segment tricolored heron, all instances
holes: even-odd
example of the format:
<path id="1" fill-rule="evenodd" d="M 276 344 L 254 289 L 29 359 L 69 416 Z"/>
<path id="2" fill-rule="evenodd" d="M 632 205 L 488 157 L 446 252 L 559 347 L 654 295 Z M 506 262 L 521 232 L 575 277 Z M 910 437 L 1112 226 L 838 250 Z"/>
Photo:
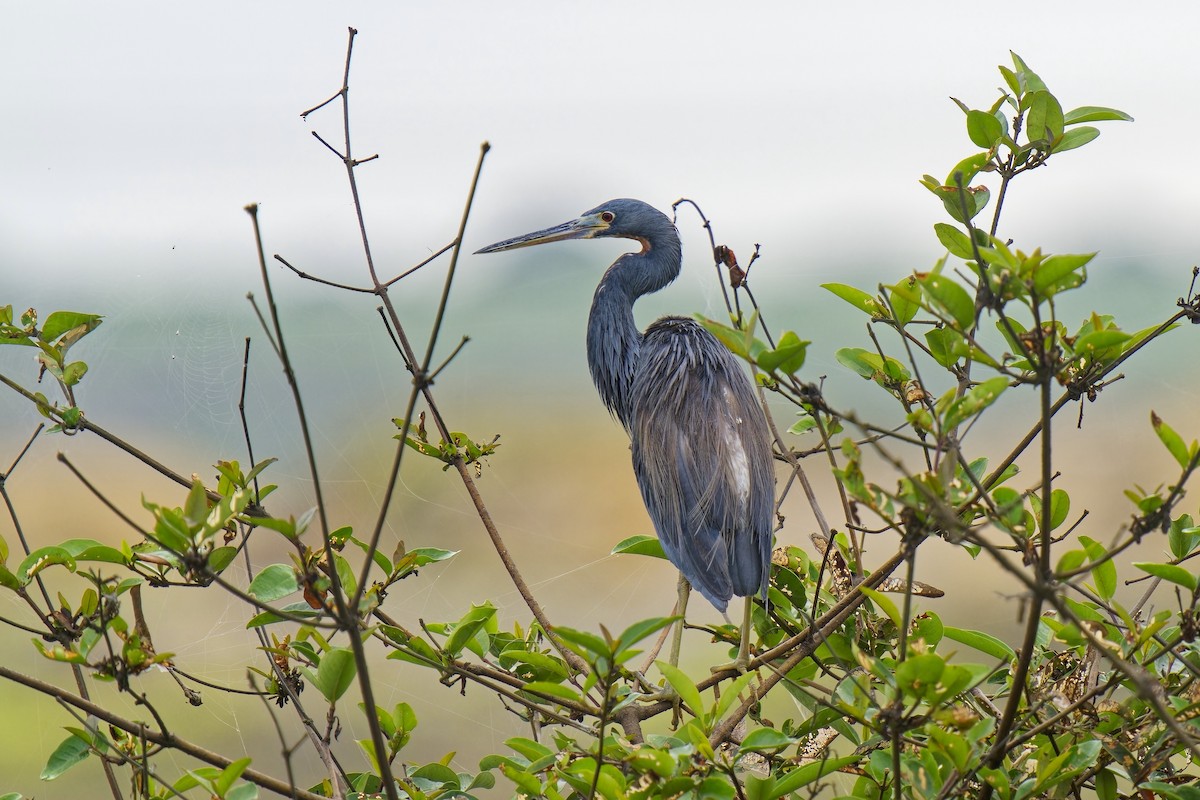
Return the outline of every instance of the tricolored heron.
<path id="1" fill-rule="evenodd" d="M 603 402 L 630 433 L 634 473 L 664 552 L 681 573 L 678 615 L 685 613 L 688 583 L 724 613 L 733 594 L 747 598 L 737 665 L 743 671 L 749 660 L 750 609 L 755 594 L 766 600 L 771 553 L 774 482 L 769 428 L 752 384 L 740 364 L 714 336 L 693 320 L 668 315 L 639 332 L 631 310 L 637 298 L 664 288 L 681 273 L 681 246 L 677 229 L 669 218 L 645 202 L 616 198 L 569 222 L 483 247 L 478 253 L 491 253 L 562 240 L 618 237 L 640 241 L 641 251 L 623 254 L 607 269 L 595 292 L 587 328 L 587 356 L 591 374 Z M 678 657 L 680 625 L 672 645 L 672 664 Z"/>

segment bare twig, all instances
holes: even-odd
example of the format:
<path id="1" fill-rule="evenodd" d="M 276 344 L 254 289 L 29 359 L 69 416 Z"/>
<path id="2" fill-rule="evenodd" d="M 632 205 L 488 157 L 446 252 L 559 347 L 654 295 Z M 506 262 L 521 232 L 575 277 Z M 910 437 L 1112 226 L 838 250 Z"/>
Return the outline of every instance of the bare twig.
<path id="1" fill-rule="evenodd" d="M 358 287 L 339 283 L 314 276 L 303 271 L 294 266 L 279 254 L 275 254 L 273 258 L 295 273 L 300 278 L 346 291 L 373 294 L 375 290 L 369 287 Z"/>

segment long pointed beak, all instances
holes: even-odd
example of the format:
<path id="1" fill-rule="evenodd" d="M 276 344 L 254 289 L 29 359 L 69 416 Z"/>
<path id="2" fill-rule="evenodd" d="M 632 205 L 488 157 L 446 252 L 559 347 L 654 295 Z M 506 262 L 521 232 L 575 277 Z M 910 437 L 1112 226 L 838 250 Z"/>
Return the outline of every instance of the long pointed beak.
<path id="1" fill-rule="evenodd" d="M 599 214 L 591 214 L 548 228 L 498 242 L 479 249 L 476 254 L 492 253 L 569 239 L 585 239 L 594 237 L 608 228 L 610 224 L 601 219 Z"/>

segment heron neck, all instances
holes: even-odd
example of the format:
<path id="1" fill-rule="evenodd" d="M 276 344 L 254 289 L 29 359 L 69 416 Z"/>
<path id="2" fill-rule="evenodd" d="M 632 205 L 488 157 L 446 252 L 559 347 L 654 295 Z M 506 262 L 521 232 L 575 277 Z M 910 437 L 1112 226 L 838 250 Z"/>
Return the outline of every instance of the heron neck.
<path id="1" fill-rule="evenodd" d="M 587 339 L 588 361 L 593 380 L 604 404 L 628 430 L 631 426 L 632 386 L 642 343 L 642 335 L 633 317 L 633 303 L 643 295 L 657 291 L 672 282 L 680 272 L 681 254 L 678 237 L 671 237 L 669 241 L 647 243 L 643 252 L 623 255 L 606 272 L 596 290 L 589 318 Z"/>

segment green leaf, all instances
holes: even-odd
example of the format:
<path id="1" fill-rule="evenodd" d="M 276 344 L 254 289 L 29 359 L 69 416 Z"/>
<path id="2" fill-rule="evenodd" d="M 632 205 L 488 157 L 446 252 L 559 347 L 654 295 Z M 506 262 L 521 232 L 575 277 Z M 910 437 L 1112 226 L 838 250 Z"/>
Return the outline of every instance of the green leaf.
<path id="1" fill-rule="evenodd" d="M 1196 592 L 1198 577 L 1186 569 L 1177 565 L 1146 562 L 1134 562 L 1133 566 L 1156 577 L 1178 585 L 1192 592 Z"/>
<path id="2" fill-rule="evenodd" d="M 936 223 L 934 227 L 938 240 L 952 255 L 965 260 L 972 261 L 975 257 L 970 238 L 965 233 L 955 226 L 945 223 Z"/>
<path id="3" fill-rule="evenodd" d="M 972 190 L 969 184 L 990 159 L 988 152 L 980 152 L 963 159 L 951 169 L 941 189 L 942 193 L 948 191 L 956 194 L 959 180 L 970 195 Z M 955 195 L 952 201 L 956 209 L 960 202 Z M 972 206 L 972 199 L 968 196 L 968 209 Z M 958 214 L 954 214 L 955 218 L 964 223 Z"/>
<path id="4" fill-rule="evenodd" d="M 335 552 L 333 555 L 334 566 L 339 580 L 346 595 L 353 595 L 357 589 L 357 574 L 347 559 Z"/>
<path id="5" fill-rule="evenodd" d="M 935 652 L 917 655 L 911 655 L 896 666 L 895 673 L 897 684 L 915 697 L 927 697 L 936 693 L 937 685 L 946 669 L 945 660 Z"/>
<path id="6" fill-rule="evenodd" d="M 628 759 L 631 766 L 640 773 L 652 772 L 661 778 L 670 778 L 675 772 L 677 762 L 670 754 L 649 746 L 642 745 L 631 753 Z"/>
<path id="7" fill-rule="evenodd" d="M 1062 489 L 1054 489 L 1051 494 L 1051 530 L 1056 529 L 1064 523 L 1070 512 L 1070 498 L 1068 493 Z"/>
<path id="8" fill-rule="evenodd" d="M 1071 778 L 1094 764 L 1102 749 L 1102 742 L 1097 739 L 1089 739 L 1075 744 L 1067 751 L 1050 762 L 1040 766 L 1038 770 L 1038 782 L 1036 788 L 1040 793 Z"/>
<path id="9" fill-rule="evenodd" d="M 934 359 L 941 365 L 945 367 L 950 367 L 967 354 L 969 350 L 966 340 L 960 332 L 948 327 L 936 327 L 926 332 L 925 337 L 927 344 Z"/>
<path id="10" fill-rule="evenodd" d="M 555 752 L 539 742 L 523 737 L 514 737 L 504 742 L 505 746 L 518 753 L 525 758 L 532 762 L 545 758 L 554 756 Z"/>
<path id="11" fill-rule="evenodd" d="M 254 465 L 250 472 L 245 475 L 245 482 L 248 484 L 263 471 L 272 464 L 279 460 L 275 457 L 270 457 Z"/>
<path id="12" fill-rule="evenodd" d="M 827 283 L 820 286 L 829 291 L 853 306 L 865 312 L 873 317 L 885 318 L 889 316 L 885 307 L 881 306 L 876 297 L 864 291 L 848 285 L 837 283 Z"/>
<path id="13" fill-rule="evenodd" d="M 1058 153 L 1068 151 L 1082 146 L 1097 138 L 1100 134 L 1099 130 L 1090 126 L 1084 126 L 1068 130 L 1053 144 L 1053 152 Z"/>
<path id="14" fill-rule="evenodd" d="M 961 200 L 959 190 L 953 186 L 944 186 L 934 189 L 934 193 L 938 196 L 947 212 L 955 220 L 964 223 L 978 215 L 986 206 L 990 198 L 990 193 L 987 186 L 967 187 Z M 965 205 L 967 214 L 963 214 L 963 205 Z"/>
<path id="15" fill-rule="evenodd" d="M 62 380 L 68 386 L 73 386 L 78 384 L 82 379 L 88 370 L 87 364 L 81 361 L 77 361 L 66 365 L 63 369 Z"/>
<path id="16" fill-rule="evenodd" d="M 14 591 L 18 590 L 21 586 L 20 580 L 5 566 L 0 563 L 0 586 L 8 589 Z"/>
<path id="17" fill-rule="evenodd" d="M 807 346 L 812 342 L 801 340 L 793 331 L 786 331 L 781 337 L 776 348 L 772 350 L 768 350 L 760 354 L 757 359 L 758 366 L 767 373 L 781 372 L 787 375 L 793 375 L 801 369 L 805 360 Z"/>
<path id="18" fill-rule="evenodd" d="M 998 68 L 1002 75 L 1008 87 L 1013 95 L 1019 96 L 1024 93 L 1023 81 L 1020 80 L 1014 71 L 1000 64 Z"/>
<path id="19" fill-rule="evenodd" d="M 73 556 L 77 562 L 81 561 L 123 564 L 129 564 L 130 560 L 121 550 L 90 539 L 70 539 L 62 542 L 57 545 Z"/>
<path id="20" fill-rule="evenodd" d="M 1026 328 L 1017 320 L 1009 318 L 1008 321 L 1010 325 L 1004 325 L 1004 320 L 997 320 L 996 325 L 997 330 L 1001 333 L 1013 354 L 1020 354 L 1022 350 L 1021 342 L 1015 340 L 1009 330 L 1011 324 L 1012 332 L 1019 336 L 1026 333 Z"/>
<path id="21" fill-rule="evenodd" d="M 1123 331 L 1111 329 L 1093 331 L 1079 337 L 1073 345 L 1073 349 L 1077 355 L 1085 355 L 1091 358 L 1095 358 L 1097 354 L 1120 347 L 1131 338 L 1129 334 Z"/>
<path id="22" fill-rule="evenodd" d="M 615 649 L 618 654 L 653 634 L 677 621 L 679 617 L 670 616 L 652 618 L 639 621 L 628 627 L 620 635 Z"/>
<path id="23" fill-rule="evenodd" d="M 388 636 L 402 646 L 398 649 L 389 654 L 387 658 L 404 661 L 425 667 L 435 667 L 443 663 L 444 659 L 436 652 L 430 644 L 423 639 L 413 637 L 405 641 L 392 635 Z"/>
<path id="24" fill-rule="evenodd" d="M 508 669 L 524 679 L 529 680 L 548 680 L 554 682 L 563 681 L 567 676 L 567 670 L 561 659 L 539 652 L 522 649 L 514 647 L 503 651 L 499 657 L 500 663 Z M 517 665 L 525 665 L 523 669 Z"/>
<path id="25" fill-rule="evenodd" d="M 294 569 L 290 566 L 282 564 L 272 564 L 261 570 L 251 582 L 248 588 L 248 593 L 264 603 L 269 603 L 291 594 L 300 589 Z"/>
<path id="26" fill-rule="evenodd" d="M 578 653 L 586 658 L 590 657 L 593 661 L 596 657 L 606 657 L 610 655 L 610 648 L 604 640 L 594 634 L 563 626 L 555 626 L 554 631 L 555 635 L 569 645 Z"/>
<path id="27" fill-rule="evenodd" d="M 1063 489 L 1056 489 L 1051 493 L 1050 522 L 1049 530 L 1053 531 L 1064 522 L 1069 513 L 1070 507 L 1069 495 Z M 1043 532 L 1043 510 L 1041 497 L 1037 495 L 1030 495 L 1029 499 L 1036 522 L 1037 529 Z"/>
<path id="28" fill-rule="evenodd" d="M 1003 125 L 995 115 L 984 111 L 970 110 L 966 116 L 966 123 L 968 135 L 972 142 L 977 146 L 990 149 L 996 145 L 1004 134 Z"/>
<path id="29" fill-rule="evenodd" d="M 214 782 L 214 787 L 217 791 L 217 795 L 221 797 L 225 797 L 235 782 L 250 764 L 252 760 L 250 757 L 244 757 L 234 761 L 222 770 L 220 774 Z"/>
<path id="30" fill-rule="evenodd" d="M 543 795 L 541 782 L 537 777 L 509 763 L 501 763 L 497 765 L 501 772 L 511 781 L 515 784 L 520 794 L 530 797 L 539 797 Z"/>
<path id="31" fill-rule="evenodd" d="M 911 292 L 905 292 L 907 281 L 903 281 L 891 287 L 886 287 L 889 291 L 888 300 L 895 318 L 900 325 L 905 325 L 911 321 L 920 309 L 920 303 L 919 292 L 915 299 L 911 296 Z M 902 285 L 906 286 L 898 290 Z"/>
<path id="32" fill-rule="evenodd" d="M 1016 53 L 1010 50 L 1010 54 L 1013 60 L 1015 69 L 1020 70 L 1023 81 L 1023 90 L 1026 92 L 1046 89 L 1045 85 L 1038 75 L 1030 69 L 1025 61 Z"/>
<path id="33" fill-rule="evenodd" d="M 54 780 L 75 765 L 86 759 L 89 754 L 89 743 L 82 738 L 73 734 L 64 739 L 54 750 L 40 774 L 40 779 L 47 781 Z"/>
<path id="34" fill-rule="evenodd" d="M 1121 349 L 1126 352 L 1141 344 L 1148 339 L 1174 330 L 1179 326 L 1173 324 L 1160 329 L 1160 326 L 1152 326 L 1136 332 L 1132 334 L 1130 338 Z"/>
<path id="35" fill-rule="evenodd" d="M 461 652 L 485 627 L 495 617 L 496 609 L 490 602 L 486 601 L 482 604 L 473 606 L 458 622 L 446 642 L 443 648 L 447 655 L 451 657 L 457 657 Z"/>
<path id="36" fill-rule="evenodd" d="M 224 800 L 258 800 L 259 795 L 257 786 L 248 782 L 243 783 L 229 790 L 224 796 Z"/>
<path id="37" fill-rule="evenodd" d="M 917 283 L 918 278 L 916 274 L 913 274 L 890 287 L 893 298 L 899 297 L 906 301 L 915 305 L 920 306 L 923 296 L 921 291 Z M 944 264 L 945 258 L 938 262 L 939 266 Z"/>
<path id="38" fill-rule="evenodd" d="M 1033 285 L 1036 292 L 1042 297 L 1049 297 L 1060 291 L 1081 285 L 1086 275 L 1081 269 L 1095 257 L 1095 253 L 1083 254 L 1059 254 L 1046 257 L 1034 270 Z"/>
<path id="39" fill-rule="evenodd" d="M 183 516 L 185 521 L 191 525 L 199 525 L 203 523 L 209 514 L 209 504 L 207 494 L 203 483 L 198 479 L 194 479 L 183 508 Z"/>
<path id="40" fill-rule="evenodd" d="M 459 789 L 459 776 L 449 767 L 438 762 L 431 762 L 421 766 L 409 773 L 410 777 L 419 781 L 426 781 L 433 785 L 428 788 L 442 788 Z"/>
<path id="41" fill-rule="evenodd" d="M 26 557 L 15 572 L 22 584 L 26 584 L 35 576 L 47 568 L 54 565 L 63 565 L 71 572 L 76 571 L 76 564 L 74 559 L 68 551 L 58 546 L 47 546 L 35 550 Z"/>
<path id="42" fill-rule="evenodd" d="M 495 776 L 489 772 L 485 771 L 477 774 L 463 790 L 468 792 L 475 788 L 492 789 L 495 785 Z M 464 795 L 464 800 L 475 800 L 474 795 Z"/>
<path id="43" fill-rule="evenodd" d="M 656 536 L 646 535 L 635 535 L 620 542 L 612 549 L 611 554 L 627 553 L 650 556 L 662 559 L 666 558 L 660 542 Z"/>
<path id="44" fill-rule="evenodd" d="M 951 279 L 939 274 L 931 274 L 919 281 L 926 295 L 932 303 L 950 316 L 962 332 L 970 331 L 975 319 L 975 302 L 964 288 Z"/>
<path id="45" fill-rule="evenodd" d="M 836 352 L 835 356 L 839 362 L 864 378 L 873 380 L 883 386 L 890 388 L 910 379 L 911 375 L 902 363 L 891 357 L 881 357 L 878 353 L 859 348 L 842 348 Z"/>
<path id="46" fill-rule="evenodd" d="M 396 705 L 391 716 L 396 727 L 401 731 L 412 731 L 418 726 L 418 719 L 410 704 L 402 702 Z"/>
<path id="47" fill-rule="evenodd" d="M 298 537 L 304 534 L 315 517 L 318 510 L 316 506 L 312 506 L 305 511 L 295 520 L 295 535 Z"/>
<path id="48" fill-rule="evenodd" d="M 566 685 L 549 681 L 530 681 L 523 686 L 524 691 L 552 698 L 557 698 L 578 704 L 583 700 L 577 691 Z"/>
<path id="49" fill-rule="evenodd" d="M 321 612 L 313 609 L 304 601 L 299 601 L 288 605 L 279 610 L 293 617 L 304 619 L 312 619 L 320 616 Z M 251 618 L 246 625 L 247 629 L 258 627 L 283 621 L 283 617 L 271 612 L 263 612 Z"/>
<path id="50" fill-rule="evenodd" d="M 835 354 L 837 361 L 866 379 L 872 379 L 877 371 L 875 366 L 863 357 L 871 354 L 861 348 L 841 348 Z"/>
<path id="51" fill-rule="evenodd" d="M 1182 559 L 1193 551 L 1200 540 L 1200 529 L 1197 529 L 1190 515 L 1185 514 L 1171 522 L 1168 533 L 1169 546 L 1172 554 L 1176 559 Z"/>
<path id="52" fill-rule="evenodd" d="M 737 796 L 734 788 L 727 778 L 710 775 L 701 781 L 695 795 L 706 800 L 734 800 Z"/>
<path id="53" fill-rule="evenodd" d="M 334 648 L 323 654 L 315 675 L 309 670 L 305 669 L 310 681 L 329 702 L 333 703 L 343 695 L 354 680 L 356 673 L 356 665 L 352 651 L 347 648 Z"/>
<path id="54" fill-rule="evenodd" d="M 704 707 L 699 690 L 687 675 L 677 667 L 662 661 L 656 661 L 656 665 L 684 704 L 698 719 L 704 719 Z"/>
<path id="55" fill-rule="evenodd" d="M 735 679 L 727 686 L 723 688 L 712 712 L 712 722 L 715 724 L 725 716 L 735 703 L 740 703 L 744 695 L 744 691 L 755 678 L 753 672 L 748 672 Z"/>
<path id="56" fill-rule="evenodd" d="M 447 560 L 457 555 L 459 551 L 453 551 L 436 548 L 424 547 L 405 552 L 396 558 L 392 570 L 391 578 L 395 580 L 405 577 L 420 568 L 428 564 Z"/>
<path id="57" fill-rule="evenodd" d="M 252 520 L 255 526 L 274 531 L 281 534 L 290 539 L 297 539 L 296 527 L 294 518 L 286 519 L 271 517 L 259 517 Z"/>
<path id="58" fill-rule="evenodd" d="M 1014 650 L 1002 640 L 982 632 L 947 626 L 943 630 L 945 638 L 961 643 L 993 657 L 1007 661 L 1015 660 L 1016 654 Z"/>
<path id="59" fill-rule="evenodd" d="M 964 665 L 951 665 L 947 664 L 939 681 L 937 697 L 941 699 L 945 699 L 956 696 L 967 690 L 969 686 L 983 681 L 992 671 L 991 667 L 976 664 Z"/>
<path id="60" fill-rule="evenodd" d="M 1137 783 L 1138 797 L 1146 797 L 1163 798 L 1163 800 L 1200 800 L 1200 790 L 1193 785 L 1178 785 L 1164 781 L 1150 780 Z"/>
<path id="61" fill-rule="evenodd" d="M 1094 780 L 1094 784 L 1098 800 L 1117 800 L 1118 794 L 1116 776 L 1106 768 L 1096 773 Z"/>
<path id="62" fill-rule="evenodd" d="M 75 650 L 65 648 L 61 645 L 55 645 L 49 648 L 41 641 L 36 639 L 32 642 L 41 655 L 50 660 L 66 663 L 77 664 L 87 664 L 87 659 L 83 654 Z"/>
<path id="63" fill-rule="evenodd" d="M 944 625 L 939 617 L 932 612 L 925 612 L 915 617 L 912 623 L 912 638 L 921 639 L 931 648 L 936 646 L 944 636 Z"/>
<path id="64" fill-rule="evenodd" d="M 1190 450 L 1182 438 L 1152 410 L 1151 415 L 1151 422 L 1157 436 L 1171 454 L 1183 469 L 1187 469 L 1192 457 Z"/>
<path id="65" fill-rule="evenodd" d="M 1073 125 L 1086 122 L 1105 121 L 1133 121 L 1133 117 L 1117 109 L 1097 106 L 1083 106 L 1067 112 L 1064 116 L 1064 124 Z"/>
<path id="66" fill-rule="evenodd" d="M 777 778 L 751 778 L 760 788 L 760 797 L 770 800 L 785 797 L 833 772 L 852 765 L 858 764 L 864 760 L 865 756 L 847 756 L 835 758 L 823 759 L 799 767 Z"/>
<path id="67" fill-rule="evenodd" d="M 1028 107 L 1026 118 L 1026 132 L 1030 142 L 1045 140 L 1053 141 L 1062 135 L 1064 127 L 1064 116 L 1060 105 L 1055 97 L 1046 90 L 1028 92 L 1026 96 Z"/>
<path id="68" fill-rule="evenodd" d="M 903 625 L 901 613 L 895 604 L 888 598 L 880 592 L 865 586 L 861 586 L 860 591 L 865 595 L 887 615 L 898 628 Z"/>
<path id="69" fill-rule="evenodd" d="M 707 330 L 711 333 L 734 354 L 744 359 L 756 361 L 759 355 L 767 349 L 766 345 L 752 335 L 757 317 L 756 313 L 747 324 L 745 330 L 737 329 L 710 319 L 697 313 L 694 318 Z"/>
<path id="70" fill-rule="evenodd" d="M 206 560 L 207 568 L 215 574 L 219 574 L 235 559 L 239 552 L 238 548 L 231 546 L 224 546 L 216 548 L 210 552 Z"/>
<path id="71" fill-rule="evenodd" d="M 953 428 L 981 412 L 993 403 L 1009 386 L 1008 378 L 1001 376 L 997 376 L 984 381 L 973 387 L 962 397 L 952 402 L 946 410 L 944 423 L 947 428 Z"/>
<path id="72" fill-rule="evenodd" d="M 1080 535 L 1079 540 L 1093 565 L 1091 572 L 1097 593 L 1106 601 L 1111 599 L 1115 593 L 1117 585 L 1117 569 L 1112 559 L 1108 557 L 1108 551 L 1101 543 L 1086 536 Z"/>
<path id="73" fill-rule="evenodd" d="M 747 735 L 739 747 L 739 753 L 769 751 L 780 749 L 795 744 L 798 740 L 778 730 L 771 728 L 757 728 Z"/>
<path id="74" fill-rule="evenodd" d="M 583 757 L 570 762 L 569 766 L 558 771 L 558 776 L 569 783 L 575 788 L 581 797 L 594 786 L 598 795 L 607 800 L 623 800 L 627 797 L 624 779 L 616 768 L 608 764 L 598 765 L 592 757 Z M 724 800 L 724 797 L 714 797 L 713 800 Z M 732 786 L 730 792 L 732 798 Z"/>
<path id="75" fill-rule="evenodd" d="M 72 337 L 65 343 L 69 345 L 74 343 L 101 324 L 102 319 L 100 315 L 63 311 L 58 311 L 51 314 L 44 322 L 39 333 L 40 340 L 46 343 L 51 344 L 68 332 L 72 332 Z"/>

